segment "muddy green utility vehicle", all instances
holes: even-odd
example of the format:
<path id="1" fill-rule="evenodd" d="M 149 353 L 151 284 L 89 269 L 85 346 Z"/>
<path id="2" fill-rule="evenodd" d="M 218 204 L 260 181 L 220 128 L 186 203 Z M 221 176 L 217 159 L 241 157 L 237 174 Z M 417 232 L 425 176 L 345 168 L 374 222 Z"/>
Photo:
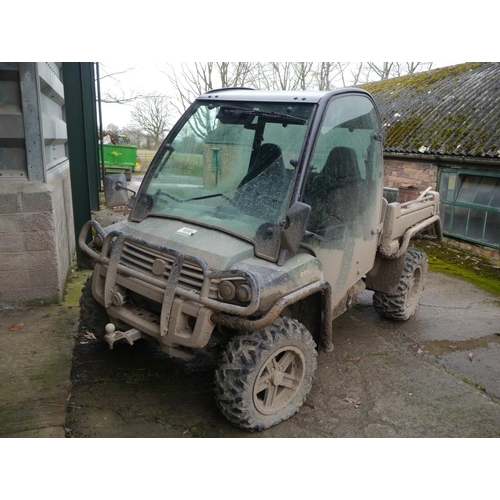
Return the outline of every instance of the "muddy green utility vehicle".
<path id="1" fill-rule="evenodd" d="M 382 315 L 395 320 L 408 320 L 415 312 L 424 284 L 427 263 L 425 253 L 408 245 L 417 235 L 440 239 L 439 193 L 427 190 L 415 200 L 401 204 L 383 198 L 382 131 L 376 106 L 369 93 L 351 88 L 329 92 L 264 92 L 247 89 L 222 89 L 201 95 L 175 125 L 150 165 L 127 219 L 104 229 L 92 220 L 82 228 L 79 240 L 80 248 L 95 261 L 93 275 L 82 290 L 81 307 L 83 320 L 94 332 L 104 334 L 111 348 L 117 340 L 132 343 L 142 337 L 154 337 L 167 355 L 188 359 L 200 351 L 218 357 L 215 379 L 217 405 L 230 422 L 250 431 L 266 429 L 296 414 L 311 389 L 316 367 L 318 350 L 332 351 L 332 320 L 354 304 L 357 295 L 365 289 L 374 290 L 374 307 Z M 107 179 L 106 188 L 109 204 L 123 204 L 128 200 L 124 175 Z"/>

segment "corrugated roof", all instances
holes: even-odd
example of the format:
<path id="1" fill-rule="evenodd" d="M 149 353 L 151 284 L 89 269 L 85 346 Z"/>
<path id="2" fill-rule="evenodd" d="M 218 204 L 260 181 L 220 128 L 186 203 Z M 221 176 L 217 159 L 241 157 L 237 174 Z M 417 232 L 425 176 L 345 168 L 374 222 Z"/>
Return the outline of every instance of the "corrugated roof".
<path id="1" fill-rule="evenodd" d="M 366 84 L 361 87 L 372 94 L 380 110 L 385 132 L 384 147 L 386 152 L 460 156 L 500 159 L 500 63 L 466 63 L 460 65 L 442 68 L 388 80 Z"/>

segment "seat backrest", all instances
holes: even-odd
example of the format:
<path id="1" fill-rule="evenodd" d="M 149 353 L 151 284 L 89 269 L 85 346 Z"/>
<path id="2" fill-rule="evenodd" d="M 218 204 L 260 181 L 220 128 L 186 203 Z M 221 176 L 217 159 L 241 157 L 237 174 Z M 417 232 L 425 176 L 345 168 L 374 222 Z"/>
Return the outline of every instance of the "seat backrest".
<path id="1" fill-rule="evenodd" d="M 357 183 L 361 180 L 360 172 L 356 153 L 352 148 L 346 147 L 334 147 L 329 154 L 324 166 L 321 176 L 327 183 L 338 188 Z"/>
<path id="2" fill-rule="evenodd" d="M 272 165 L 274 165 L 276 171 L 285 169 L 281 149 L 277 144 L 267 143 L 261 145 L 256 156 L 256 157 L 250 166 L 248 172 L 239 184 L 240 187 L 253 179 L 259 175 Z"/>
<path id="3" fill-rule="evenodd" d="M 352 148 L 344 147 L 334 147 L 329 154 L 322 170 L 315 177 L 311 177 L 304 195 L 304 202 L 311 204 L 310 230 L 324 236 L 329 228 L 335 228 L 336 238 L 340 240 L 348 222 L 358 201 L 358 193 L 361 177 L 356 153 Z"/>

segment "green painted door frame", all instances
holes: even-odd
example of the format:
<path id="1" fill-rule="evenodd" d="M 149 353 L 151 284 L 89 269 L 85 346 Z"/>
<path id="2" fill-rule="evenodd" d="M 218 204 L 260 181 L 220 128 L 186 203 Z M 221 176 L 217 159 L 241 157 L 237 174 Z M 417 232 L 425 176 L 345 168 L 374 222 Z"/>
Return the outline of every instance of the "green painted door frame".
<path id="1" fill-rule="evenodd" d="M 77 241 L 81 229 L 86 222 L 91 219 L 91 210 L 99 210 L 99 193 L 101 185 L 98 151 L 98 138 L 94 62 L 69 62 L 63 64 L 63 74 L 65 93 L 65 101 L 68 138 L 68 155 L 70 163 L 70 167 L 75 235 Z M 77 264 L 79 268 L 86 268 L 81 252 L 77 242 Z"/>

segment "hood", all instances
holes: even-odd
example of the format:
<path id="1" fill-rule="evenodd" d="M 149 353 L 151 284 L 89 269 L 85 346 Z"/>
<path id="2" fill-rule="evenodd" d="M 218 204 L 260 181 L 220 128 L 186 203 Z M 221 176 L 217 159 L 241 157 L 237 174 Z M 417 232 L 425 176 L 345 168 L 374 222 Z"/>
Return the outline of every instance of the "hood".
<path id="1" fill-rule="evenodd" d="M 217 229 L 204 227 L 188 222 L 170 219 L 156 218 L 151 217 L 139 222 L 123 221 L 106 228 L 107 232 L 115 230 L 129 234 L 147 242 L 163 246 L 203 259 L 212 270 L 228 270 L 236 263 L 254 256 L 254 248 L 253 244 L 222 232 Z"/>

